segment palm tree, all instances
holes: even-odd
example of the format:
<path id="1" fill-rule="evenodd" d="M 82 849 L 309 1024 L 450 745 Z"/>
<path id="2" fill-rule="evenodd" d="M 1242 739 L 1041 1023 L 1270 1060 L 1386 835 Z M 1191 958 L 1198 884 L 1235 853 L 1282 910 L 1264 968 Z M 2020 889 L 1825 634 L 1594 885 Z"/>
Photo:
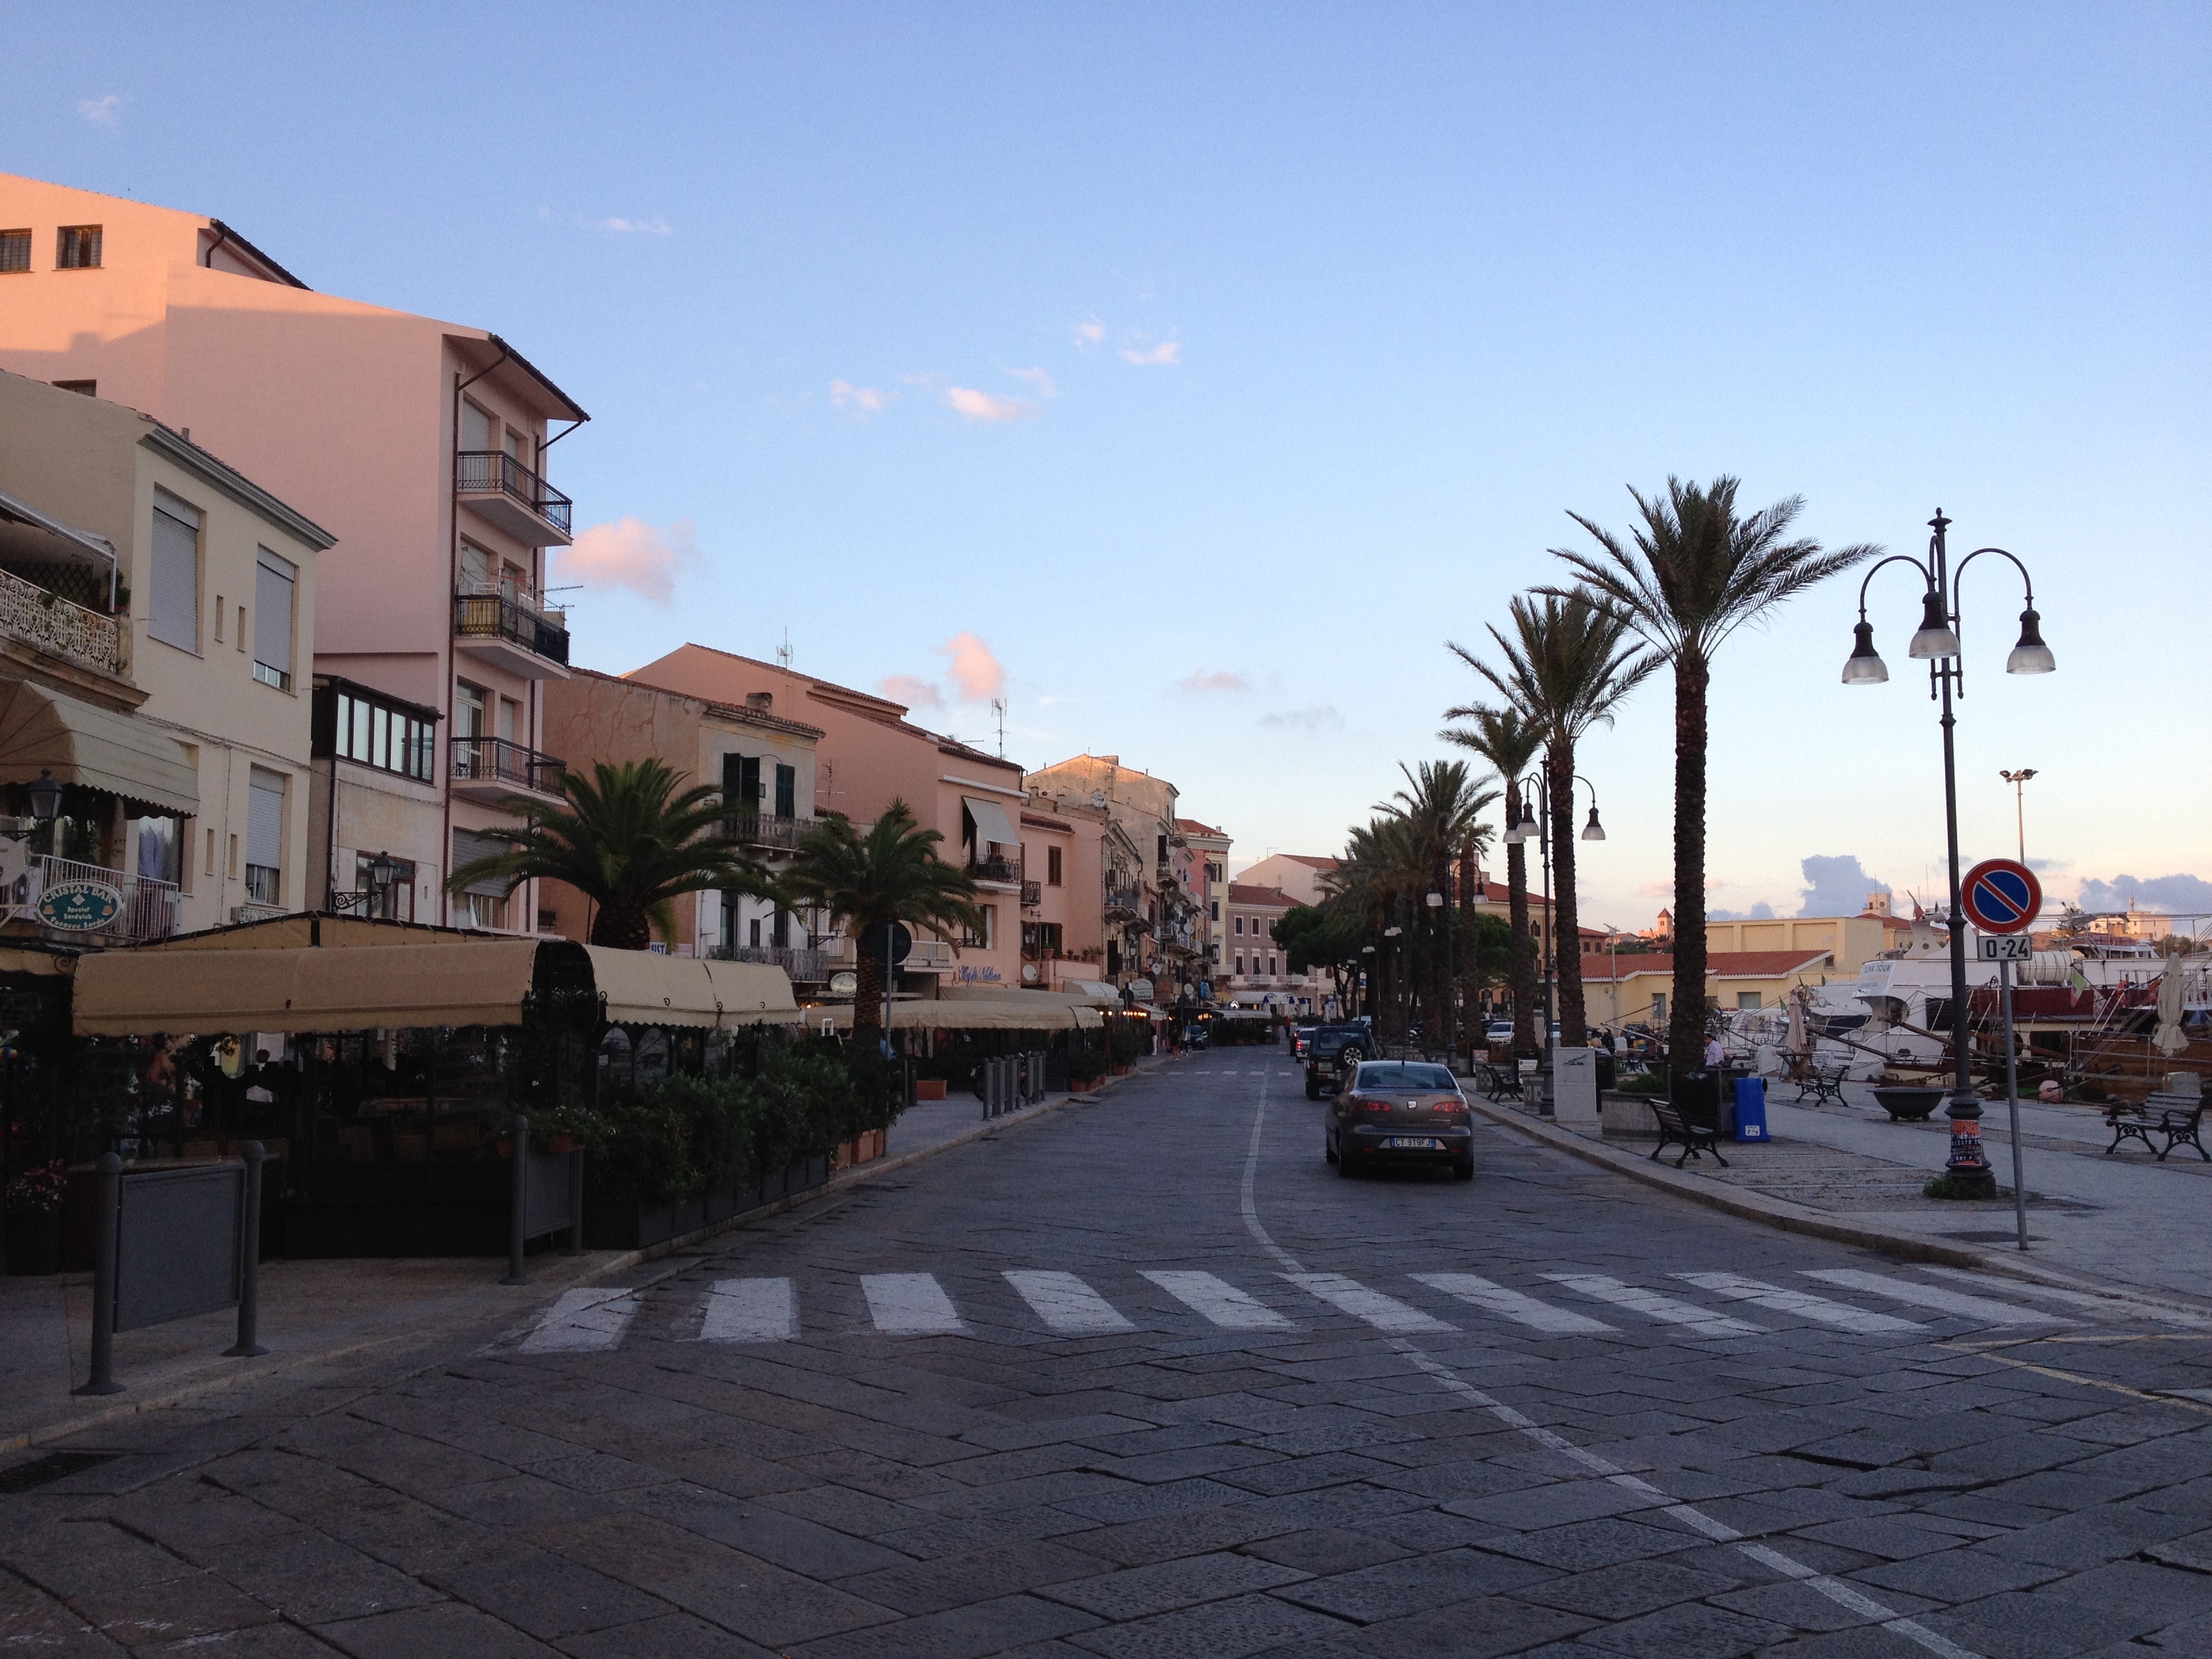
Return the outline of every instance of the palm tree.
<path id="1" fill-rule="evenodd" d="M 1443 739 L 1474 751 L 1488 763 L 1502 782 L 1509 803 L 1521 799 L 1523 781 L 1542 742 L 1540 734 L 1515 708 L 1473 704 L 1447 709 L 1445 719 L 1471 722 L 1467 728 L 1447 728 L 1438 734 Z M 1516 1055 L 1535 1055 L 1540 1052 L 1534 1025 L 1535 957 L 1529 935 L 1526 858 L 1522 842 L 1512 841 L 1506 843 L 1510 954 L 1507 975 L 1514 1012 L 1513 1050 Z M 1472 667 L 1480 667 L 1467 652 L 1455 645 L 1449 647 Z"/>
<path id="2" fill-rule="evenodd" d="M 1627 644 L 1628 621 L 1583 593 L 1551 594 L 1511 600 L 1511 637 L 1492 626 L 1488 630 L 1504 658 L 1503 669 L 1460 653 L 1542 736 L 1555 878 L 1547 927 L 1559 986 L 1560 1043 L 1582 1047 L 1587 1037 L 1579 957 L 1573 792 L 1577 742 L 1593 726 L 1611 722 L 1613 707 L 1659 665 L 1659 659 Z"/>
<path id="3" fill-rule="evenodd" d="M 1480 817 L 1499 799 L 1497 791 L 1483 788 L 1463 761 L 1421 762 L 1417 772 L 1400 764 L 1408 786 L 1376 809 L 1405 824 L 1412 908 L 1417 922 L 1427 920 L 1426 894 L 1449 892 L 1449 872 L 1455 861 L 1486 849 L 1492 831 Z M 1432 994 L 1429 1002 L 1435 1021 L 1432 1035 L 1447 1042 L 1449 950 L 1431 933 L 1428 953 Z"/>
<path id="4" fill-rule="evenodd" d="M 783 878 L 786 891 L 828 914 L 833 923 L 842 923 L 856 944 L 855 1031 L 879 1029 L 885 994 L 885 963 L 863 943 L 870 931 L 890 923 L 914 924 L 945 934 L 957 926 L 977 933 L 986 926 L 983 913 L 975 902 L 978 886 L 964 870 L 940 859 L 935 849 L 944 837 L 938 830 L 919 829 L 911 810 L 902 799 L 895 798 L 864 836 L 844 816 L 829 815 L 798 843 L 795 863 Z"/>
<path id="5" fill-rule="evenodd" d="M 1650 646 L 1656 657 L 1673 665 L 1675 690 L 1674 963 L 1668 1047 L 1678 1066 L 1696 1065 L 1705 1041 L 1706 958 L 1705 902 L 1707 703 L 1713 655 L 1729 635 L 1793 596 L 1881 552 L 1878 546 L 1861 544 L 1826 553 L 1813 538 L 1784 539 L 1804 505 L 1802 496 L 1790 496 L 1744 518 L 1735 513 L 1739 479 L 1723 475 L 1705 488 L 1669 477 L 1664 498 L 1630 490 L 1644 523 L 1632 531 L 1635 552 L 1585 516 L 1569 514 L 1597 543 L 1602 555 L 1553 549 L 1582 583 Z"/>
<path id="6" fill-rule="evenodd" d="M 595 906 L 588 937 L 591 944 L 642 951 L 658 931 L 665 939 L 674 933 L 672 900 L 685 893 L 712 890 L 774 898 L 776 891 L 765 869 L 722 830 L 727 809 L 720 787 L 702 785 L 679 790 L 684 776 L 656 758 L 637 763 L 597 763 L 591 781 L 573 770 L 562 778 L 562 805 L 520 794 L 507 797 L 500 805 L 522 822 L 497 834 L 514 843 L 511 851 L 472 860 L 451 872 L 447 889 L 456 895 L 483 880 L 558 879 L 576 889 Z"/>

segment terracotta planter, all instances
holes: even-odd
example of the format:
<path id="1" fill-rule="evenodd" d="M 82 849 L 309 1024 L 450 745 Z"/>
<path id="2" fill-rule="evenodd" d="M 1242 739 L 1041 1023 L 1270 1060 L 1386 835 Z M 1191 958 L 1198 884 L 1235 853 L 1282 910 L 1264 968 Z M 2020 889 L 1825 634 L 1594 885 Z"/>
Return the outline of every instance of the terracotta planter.
<path id="1" fill-rule="evenodd" d="M 60 1272 L 63 1224 L 63 1212 L 58 1211 L 9 1211 L 4 1217 L 5 1271 L 8 1276 L 45 1276 Z"/>
<path id="2" fill-rule="evenodd" d="M 572 1133 L 563 1132 L 555 1137 L 550 1151 L 556 1155 L 570 1153 L 579 1150 L 579 1143 Z"/>
<path id="3" fill-rule="evenodd" d="M 915 1084 L 915 1097 L 918 1101 L 942 1101 L 948 1097 L 946 1080 L 940 1079 L 918 1079 Z"/>

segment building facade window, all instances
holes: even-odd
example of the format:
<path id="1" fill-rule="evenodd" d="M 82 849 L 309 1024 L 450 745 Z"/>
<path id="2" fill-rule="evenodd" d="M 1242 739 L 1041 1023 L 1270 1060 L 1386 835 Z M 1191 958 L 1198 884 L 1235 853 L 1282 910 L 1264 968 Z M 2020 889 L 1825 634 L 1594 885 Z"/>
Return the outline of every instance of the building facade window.
<path id="1" fill-rule="evenodd" d="M 779 763 L 775 766 L 775 816 L 780 819 L 790 819 L 795 817 L 797 769 L 793 766 Z"/>
<path id="2" fill-rule="evenodd" d="M 1234 972 L 1240 976 L 1244 973 L 1244 957 L 1241 951 L 1234 957 Z"/>
<path id="3" fill-rule="evenodd" d="M 1654 1024 L 1664 1025 L 1668 1020 L 1667 1006 L 1668 999 L 1666 994 L 1655 994 L 1651 1000 L 1651 1016 Z"/>
<path id="4" fill-rule="evenodd" d="M 1756 1011 L 1762 1007 L 1762 994 L 1756 992 L 1742 992 L 1736 994 L 1736 1005 L 1739 1010 Z"/>
<path id="5" fill-rule="evenodd" d="M 393 860 L 394 871 L 388 888 L 380 891 L 375 882 L 374 854 L 357 854 L 356 860 L 356 891 L 369 896 L 363 914 L 378 918 L 411 921 L 415 919 L 416 865 L 410 860 Z"/>
<path id="6" fill-rule="evenodd" d="M 1232 916 L 1232 931 L 1234 934 L 1241 936 L 1244 932 L 1244 918 L 1241 915 Z"/>
<path id="7" fill-rule="evenodd" d="M 723 789 L 728 810 L 738 814 L 757 815 L 761 809 L 762 781 L 759 757 L 732 754 L 723 757 Z"/>
<path id="8" fill-rule="evenodd" d="M 245 884 L 249 902 L 276 907 L 283 903 L 282 854 L 283 846 L 286 785 L 285 775 L 255 766 L 250 771 Z"/>
<path id="9" fill-rule="evenodd" d="M 185 650 L 198 653 L 201 515 L 198 509 L 164 491 L 156 490 L 153 514 L 149 629 L 151 637 Z"/>
<path id="10" fill-rule="evenodd" d="M 453 918 L 459 926 L 503 931 L 508 924 L 511 884 L 501 877 L 487 876 L 472 880 L 455 900 Z M 501 838 L 457 830 L 453 833 L 453 868 L 457 871 L 471 863 L 510 851 L 510 844 Z"/>
<path id="11" fill-rule="evenodd" d="M 56 266 L 58 270 L 98 269 L 102 264 L 102 227 L 96 225 L 60 227 L 58 231 Z"/>
<path id="12" fill-rule="evenodd" d="M 0 274 L 27 273 L 30 268 L 32 231 L 27 228 L 0 229 Z"/>
<path id="13" fill-rule="evenodd" d="M 313 718 L 316 751 L 427 782 L 433 781 L 434 721 L 427 712 L 377 698 L 349 684 L 317 687 Z"/>
<path id="14" fill-rule="evenodd" d="M 1057 887 L 1062 884 L 1062 849 L 1057 847 L 1047 848 L 1047 884 Z"/>
<path id="15" fill-rule="evenodd" d="M 255 595 L 253 656 L 255 679 L 288 691 L 292 684 L 294 625 L 297 571 L 295 564 L 266 550 L 258 550 Z"/>

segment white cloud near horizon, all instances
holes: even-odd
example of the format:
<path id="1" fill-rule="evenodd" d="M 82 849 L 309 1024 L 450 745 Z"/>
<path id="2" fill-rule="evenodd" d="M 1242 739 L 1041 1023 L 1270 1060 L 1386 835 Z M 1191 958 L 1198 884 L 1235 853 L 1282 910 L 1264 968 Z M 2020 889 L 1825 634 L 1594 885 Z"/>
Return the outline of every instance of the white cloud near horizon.
<path id="1" fill-rule="evenodd" d="M 677 520 L 664 531 L 629 515 L 615 521 L 592 526 L 577 535 L 572 546 L 554 551 L 551 573 L 557 582 L 590 588 L 625 588 L 663 607 L 672 603 L 676 580 L 700 559 L 693 521 L 688 517 Z"/>
<path id="2" fill-rule="evenodd" d="M 77 106 L 80 115 L 88 122 L 113 129 L 118 126 L 121 109 L 125 100 L 121 94 L 109 93 L 96 98 L 82 100 Z"/>
<path id="3" fill-rule="evenodd" d="M 657 216 L 633 219 L 611 216 L 595 222 L 596 228 L 610 234 L 665 236 L 673 234 L 673 226 L 664 218 Z"/>
<path id="4" fill-rule="evenodd" d="M 869 387 L 856 386 L 842 379 L 835 379 L 830 385 L 830 401 L 836 408 L 854 411 L 859 418 L 865 419 L 881 413 L 898 394 Z"/>
<path id="5" fill-rule="evenodd" d="M 1179 366 L 1182 343 L 1176 339 L 1169 339 L 1147 347 L 1133 345 L 1122 347 L 1119 354 L 1124 361 L 1136 366 Z"/>
<path id="6" fill-rule="evenodd" d="M 944 707 L 944 698 L 937 687 L 931 682 L 914 675 L 891 675 L 878 680 L 876 688 L 878 695 L 909 708 L 921 707 L 939 708 Z"/>
<path id="7" fill-rule="evenodd" d="M 934 649 L 951 658 L 948 673 L 959 696 L 969 702 L 982 702 L 1001 696 L 1006 684 L 1006 671 L 982 638 L 963 629 Z"/>
<path id="8" fill-rule="evenodd" d="M 1042 397 L 1048 399 L 1057 397 L 1056 385 L 1048 370 L 1042 367 L 1025 368 L 1008 368 L 1005 371 L 1012 377 L 1023 380 L 1035 386 Z"/>
<path id="9" fill-rule="evenodd" d="M 1037 405 L 1023 399 L 997 397 L 977 389 L 955 386 L 948 388 L 943 395 L 946 405 L 972 422 L 988 424 L 1035 418 L 1042 412 Z"/>
<path id="10" fill-rule="evenodd" d="M 1180 692 L 1194 694 L 1212 691 L 1244 692 L 1254 690 L 1249 682 L 1240 673 L 1230 671 L 1210 671 L 1198 670 L 1175 684 L 1175 689 Z"/>

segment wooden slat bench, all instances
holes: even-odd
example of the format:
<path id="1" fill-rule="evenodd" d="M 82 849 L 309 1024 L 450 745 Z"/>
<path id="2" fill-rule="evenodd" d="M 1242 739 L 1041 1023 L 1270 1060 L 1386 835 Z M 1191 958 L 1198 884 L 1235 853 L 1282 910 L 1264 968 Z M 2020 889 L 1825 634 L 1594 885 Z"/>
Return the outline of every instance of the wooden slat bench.
<path id="1" fill-rule="evenodd" d="M 1483 1075 L 1483 1091 L 1486 1098 L 1494 1103 L 1508 1098 L 1523 1099 L 1523 1090 L 1516 1066 L 1485 1064 L 1480 1068 Z"/>
<path id="2" fill-rule="evenodd" d="M 2178 1145 L 2187 1144 L 2197 1149 L 2203 1160 L 2212 1163 L 2212 1157 L 2198 1137 L 2207 1097 L 2172 1092 L 2152 1092 L 2140 1109 L 2118 1105 L 2106 1112 L 2106 1121 L 2116 1132 L 2106 1155 L 2116 1151 L 2125 1139 L 2136 1138 L 2162 1162 Z M 2151 1135 L 2162 1135 L 2166 1143 L 2162 1149 L 2153 1147 Z"/>
<path id="3" fill-rule="evenodd" d="M 1802 1103 L 1809 1090 L 1815 1105 L 1832 1102 L 1841 1104 L 1846 1067 L 1840 1066 L 1811 1066 L 1797 1079 L 1797 1101 Z"/>
<path id="4" fill-rule="evenodd" d="M 1655 1161 L 1668 1145 L 1679 1145 L 1684 1149 L 1682 1156 L 1676 1160 L 1675 1167 L 1680 1170 L 1688 1159 L 1710 1151 L 1723 1167 L 1729 1167 L 1727 1159 L 1718 1150 L 1716 1131 L 1690 1123 L 1681 1112 L 1669 1102 L 1652 1097 L 1646 1101 L 1659 1124 L 1660 1139 L 1650 1156 Z"/>

